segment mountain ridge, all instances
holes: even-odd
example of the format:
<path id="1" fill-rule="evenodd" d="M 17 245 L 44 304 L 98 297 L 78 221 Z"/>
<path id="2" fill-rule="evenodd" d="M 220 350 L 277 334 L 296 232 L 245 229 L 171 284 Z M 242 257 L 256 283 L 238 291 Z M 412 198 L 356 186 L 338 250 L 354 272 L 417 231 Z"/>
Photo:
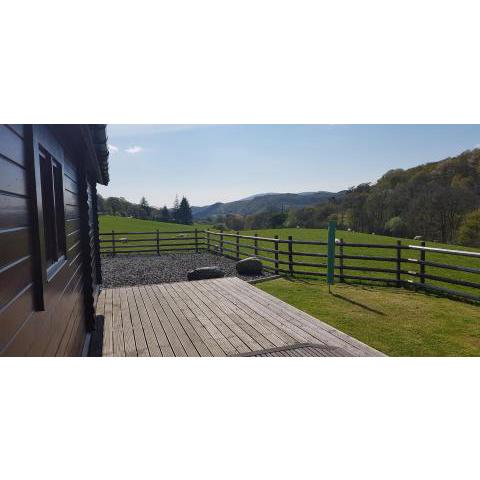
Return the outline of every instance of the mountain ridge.
<path id="1" fill-rule="evenodd" d="M 254 195 L 232 202 L 217 202 L 210 205 L 202 206 L 192 206 L 192 214 L 195 219 L 199 219 L 211 217 L 218 215 L 236 214 L 247 215 L 251 215 L 268 211 L 284 211 L 290 208 L 300 208 L 321 203 L 333 197 L 343 196 L 344 192 L 336 192 L 319 191 L 315 192 L 285 193 L 262 193 Z"/>

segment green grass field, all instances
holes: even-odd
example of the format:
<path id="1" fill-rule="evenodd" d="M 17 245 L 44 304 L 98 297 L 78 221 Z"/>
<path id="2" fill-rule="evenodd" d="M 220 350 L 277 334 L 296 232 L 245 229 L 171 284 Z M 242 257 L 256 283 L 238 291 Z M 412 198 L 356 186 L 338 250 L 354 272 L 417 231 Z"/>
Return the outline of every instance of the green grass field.
<path id="1" fill-rule="evenodd" d="M 480 307 L 468 303 L 456 301 L 441 297 L 408 291 L 404 289 L 340 284 L 334 286 L 330 295 L 324 282 L 312 281 L 279 279 L 256 285 L 261 289 L 304 311 L 375 348 L 391 356 L 480 356 Z"/>
<path id="2" fill-rule="evenodd" d="M 99 215 L 99 228 L 100 232 L 110 232 L 113 230 L 120 232 L 154 232 L 158 229 L 161 231 L 172 231 L 193 230 L 196 228 L 203 230 L 209 226 L 205 224 L 185 225 L 181 225 L 173 223 L 168 223 L 146 220 L 125 217 L 106 215 Z"/>

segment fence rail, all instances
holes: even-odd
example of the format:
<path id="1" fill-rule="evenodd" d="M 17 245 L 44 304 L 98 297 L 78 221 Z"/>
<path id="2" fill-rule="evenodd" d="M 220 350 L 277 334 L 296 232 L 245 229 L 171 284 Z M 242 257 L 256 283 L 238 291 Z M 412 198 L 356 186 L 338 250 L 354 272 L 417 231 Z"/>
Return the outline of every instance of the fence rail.
<path id="1" fill-rule="evenodd" d="M 162 253 L 169 253 L 177 251 L 189 251 L 198 252 L 203 248 L 204 232 L 196 229 L 195 230 L 175 231 L 125 232 L 117 232 L 112 230 L 111 232 L 101 232 L 99 235 L 100 253 L 112 255 L 125 254 L 150 254 L 155 253 L 158 255 Z"/>
<path id="2" fill-rule="evenodd" d="M 423 241 L 420 245 L 403 244 L 400 240 L 391 244 L 350 243 L 337 238 L 335 245 L 335 278 L 341 282 L 352 280 L 363 282 L 378 282 L 399 286 L 408 286 L 480 301 L 480 252 L 476 252 L 427 247 Z M 326 277 L 327 242 L 321 241 L 295 240 L 291 235 L 286 239 L 262 237 L 257 234 L 247 235 L 194 229 L 182 231 L 128 232 L 100 232 L 100 253 L 109 255 L 126 254 L 158 254 L 176 252 L 197 252 L 204 251 L 224 256 L 236 260 L 250 256 L 255 256 L 263 261 L 266 270 L 278 274 L 295 276 Z M 478 266 L 470 264 L 478 259 Z"/>

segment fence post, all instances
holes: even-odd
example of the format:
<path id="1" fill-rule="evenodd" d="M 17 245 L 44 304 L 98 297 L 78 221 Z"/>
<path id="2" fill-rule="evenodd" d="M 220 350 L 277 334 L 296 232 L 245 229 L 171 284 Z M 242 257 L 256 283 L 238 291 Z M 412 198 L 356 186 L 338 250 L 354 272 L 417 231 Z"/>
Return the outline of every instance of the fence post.
<path id="1" fill-rule="evenodd" d="M 112 232 L 112 255 L 115 256 L 115 233 L 113 229 Z"/>
<path id="2" fill-rule="evenodd" d="M 289 272 L 290 276 L 293 276 L 293 240 L 292 236 L 289 236 L 288 239 L 288 247 L 289 267 Z"/>
<path id="3" fill-rule="evenodd" d="M 335 260 L 336 244 L 335 240 L 336 226 L 336 221 L 329 221 L 328 228 L 328 236 L 327 267 L 327 281 L 328 285 L 329 293 L 331 292 L 331 287 L 334 283 L 335 275 Z"/>
<path id="4" fill-rule="evenodd" d="M 207 252 L 210 253 L 210 233 L 207 229 L 206 233 L 207 237 Z"/>
<path id="5" fill-rule="evenodd" d="M 343 246 L 344 241 L 342 237 L 340 240 L 339 249 L 339 264 L 340 278 L 340 282 L 343 283 L 345 282 L 344 275 L 344 244 Z"/>
<path id="6" fill-rule="evenodd" d="M 199 229 L 195 228 L 195 253 L 198 253 L 198 230 Z"/>
<path id="7" fill-rule="evenodd" d="M 254 256 L 258 256 L 258 238 L 255 238 L 254 241 Z M 258 237 L 258 233 L 255 233 L 254 236 L 257 237 Z"/>
<path id="8" fill-rule="evenodd" d="M 220 246 L 219 244 L 220 255 L 224 256 L 223 255 L 223 228 L 221 229 L 220 238 Z"/>
<path id="9" fill-rule="evenodd" d="M 425 267 L 426 254 L 425 250 L 421 250 L 420 255 L 420 281 L 423 285 L 425 282 L 425 272 L 426 268 Z M 422 241 L 421 244 L 422 247 L 425 247 L 425 241 Z"/>
<path id="10" fill-rule="evenodd" d="M 401 287 L 401 256 L 402 256 L 401 252 L 401 248 L 402 244 L 401 240 L 397 240 L 396 254 L 396 273 L 397 287 Z"/>
<path id="11" fill-rule="evenodd" d="M 278 235 L 275 235 L 274 245 L 275 253 L 275 274 L 278 275 L 279 271 L 279 266 L 278 262 L 279 258 L 278 249 L 279 244 L 278 239 Z"/>
<path id="12" fill-rule="evenodd" d="M 159 242 L 159 231 L 157 228 L 156 233 L 156 241 L 157 251 L 157 255 L 160 255 Z"/>
<path id="13" fill-rule="evenodd" d="M 236 241 L 236 257 L 237 261 L 240 260 L 240 256 L 239 237 L 239 231 L 236 231 L 236 236 L 237 234 Z"/>

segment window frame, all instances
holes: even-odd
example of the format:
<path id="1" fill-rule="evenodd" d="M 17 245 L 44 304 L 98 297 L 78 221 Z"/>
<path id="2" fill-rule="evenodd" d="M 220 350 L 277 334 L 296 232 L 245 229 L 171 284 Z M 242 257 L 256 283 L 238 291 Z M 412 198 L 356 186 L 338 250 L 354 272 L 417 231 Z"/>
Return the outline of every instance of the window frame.
<path id="1" fill-rule="evenodd" d="M 44 255 L 46 279 L 47 283 L 52 280 L 55 275 L 62 267 L 66 262 L 67 258 L 66 239 L 65 216 L 64 172 L 62 163 L 60 162 L 42 146 L 40 145 L 38 150 L 40 167 L 40 182 L 42 199 L 43 215 L 44 242 L 45 246 Z"/>

